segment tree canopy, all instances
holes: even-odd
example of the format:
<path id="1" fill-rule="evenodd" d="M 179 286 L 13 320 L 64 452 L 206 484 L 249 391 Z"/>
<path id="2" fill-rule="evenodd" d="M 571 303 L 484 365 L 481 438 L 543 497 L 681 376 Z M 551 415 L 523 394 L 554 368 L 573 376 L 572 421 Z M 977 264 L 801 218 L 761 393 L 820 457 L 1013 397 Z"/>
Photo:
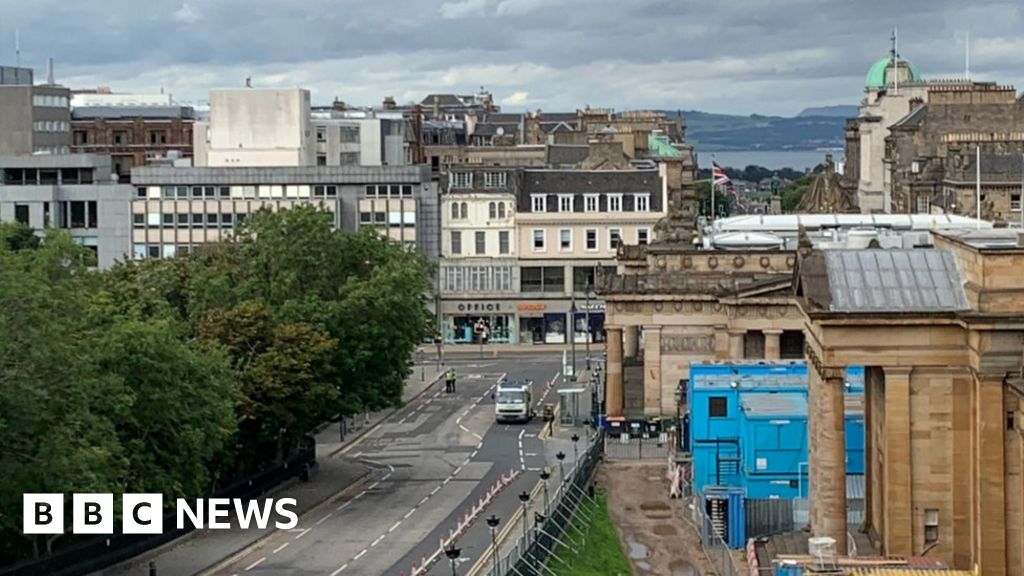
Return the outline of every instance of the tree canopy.
<path id="1" fill-rule="evenodd" d="M 0 436 L 0 564 L 47 551 L 55 540 L 20 538 L 21 495 L 26 492 L 159 492 L 170 498 L 200 496 L 290 456 L 310 429 L 335 416 L 398 405 L 414 347 L 430 332 L 430 315 L 425 307 L 430 263 L 420 253 L 409 251 L 371 230 L 349 233 L 333 229 L 331 214 L 313 207 L 253 214 L 227 240 L 198 250 L 186 257 L 123 263 L 101 273 L 88 269 L 93 253 L 75 244 L 65 232 L 48 232 L 42 240 L 25 226 L 0 223 Z"/>

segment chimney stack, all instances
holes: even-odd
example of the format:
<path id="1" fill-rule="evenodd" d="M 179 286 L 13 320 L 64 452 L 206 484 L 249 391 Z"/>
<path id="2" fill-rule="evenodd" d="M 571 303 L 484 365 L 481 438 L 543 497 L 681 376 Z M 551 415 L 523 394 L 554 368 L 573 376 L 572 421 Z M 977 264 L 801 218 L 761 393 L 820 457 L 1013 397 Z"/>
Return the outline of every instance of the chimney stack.
<path id="1" fill-rule="evenodd" d="M 54 70 L 54 59 L 52 58 L 48 58 L 47 73 L 47 79 L 48 85 L 55 85 Z"/>

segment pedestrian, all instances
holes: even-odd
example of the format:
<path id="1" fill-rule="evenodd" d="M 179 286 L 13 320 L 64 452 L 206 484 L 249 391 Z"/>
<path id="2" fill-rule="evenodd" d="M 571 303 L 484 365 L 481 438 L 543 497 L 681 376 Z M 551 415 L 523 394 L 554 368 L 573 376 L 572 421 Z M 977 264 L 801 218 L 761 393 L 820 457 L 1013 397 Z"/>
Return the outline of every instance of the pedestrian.
<path id="1" fill-rule="evenodd" d="M 450 392 L 455 394 L 456 390 L 456 373 L 454 369 L 451 369 L 451 387 Z"/>

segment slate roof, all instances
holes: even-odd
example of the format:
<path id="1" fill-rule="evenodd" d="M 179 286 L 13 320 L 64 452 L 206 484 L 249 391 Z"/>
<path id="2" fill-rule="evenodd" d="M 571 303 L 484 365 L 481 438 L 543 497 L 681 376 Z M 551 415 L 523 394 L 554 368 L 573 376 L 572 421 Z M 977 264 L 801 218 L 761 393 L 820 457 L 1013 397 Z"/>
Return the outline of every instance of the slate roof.
<path id="1" fill-rule="evenodd" d="M 906 116 L 901 119 L 891 126 L 890 129 L 905 128 L 912 128 L 920 126 L 927 117 L 928 105 L 923 105 L 918 107 Z"/>
<path id="2" fill-rule="evenodd" d="M 800 279 L 804 296 L 818 306 L 832 312 L 853 313 L 953 312 L 970 310 L 963 287 L 963 281 L 953 254 L 949 251 L 925 249 L 869 249 L 856 251 L 838 250 L 815 253 L 801 262 Z"/>
<path id="3" fill-rule="evenodd" d="M 547 170 L 527 170 L 524 174 L 524 191 L 525 195 L 534 194 L 582 193 L 621 193 L 648 192 L 652 194 L 652 204 L 661 191 L 661 181 L 657 170 L 589 171 Z M 651 210 L 655 211 L 660 208 L 652 205 Z"/>
<path id="4" fill-rule="evenodd" d="M 191 107 L 183 106 L 90 106 L 88 107 L 80 107 L 73 109 L 71 114 L 73 120 L 114 119 L 134 119 L 138 118 L 149 119 L 195 119 L 195 112 Z"/>
<path id="5" fill-rule="evenodd" d="M 589 145 L 548 145 L 546 152 L 546 164 L 554 166 L 567 165 L 577 165 L 586 159 L 589 153 Z"/>
<path id="6" fill-rule="evenodd" d="M 981 163 L 982 182 L 1003 182 L 1021 184 L 1022 170 L 1024 161 L 1020 155 L 1004 155 L 982 154 Z M 974 183 L 976 174 L 976 156 L 972 154 L 967 160 L 962 177 Z"/>

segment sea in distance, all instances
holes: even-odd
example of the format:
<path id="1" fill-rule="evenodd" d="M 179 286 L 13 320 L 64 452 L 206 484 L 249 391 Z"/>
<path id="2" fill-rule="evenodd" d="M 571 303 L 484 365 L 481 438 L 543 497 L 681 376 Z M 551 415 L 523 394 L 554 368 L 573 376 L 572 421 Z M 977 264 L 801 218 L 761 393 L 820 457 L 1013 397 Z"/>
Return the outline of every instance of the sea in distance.
<path id="1" fill-rule="evenodd" d="M 701 169 L 710 169 L 713 160 L 723 167 L 742 169 L 749 165 L 761 166 L 773 170 L 788 168 L 802 171 L 812 169 L 824 161 L 826 153 L 832 153 L 834 162 L 842 162 L 844 158 L 843 150 L 808 150 L 804 151 L 774 150 L 729 151 L 707 152 L 702 152 L 698 146 L 697 153 L 698 164 Z"/>

